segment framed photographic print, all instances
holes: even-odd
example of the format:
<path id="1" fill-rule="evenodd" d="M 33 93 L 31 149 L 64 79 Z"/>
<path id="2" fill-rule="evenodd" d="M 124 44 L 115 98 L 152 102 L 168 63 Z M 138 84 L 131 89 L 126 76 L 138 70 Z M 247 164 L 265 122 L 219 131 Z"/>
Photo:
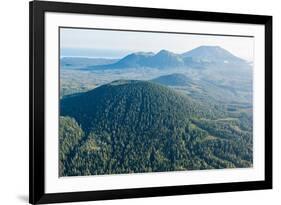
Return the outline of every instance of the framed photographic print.
<path id="1" fill-rule="evenodd" d="M 267 16 L 146 8 L 34 1 L 30 3 L 30 203 L 34 204 L 160 196 L 265 189 L 272 189 L 272 16 Z"/>

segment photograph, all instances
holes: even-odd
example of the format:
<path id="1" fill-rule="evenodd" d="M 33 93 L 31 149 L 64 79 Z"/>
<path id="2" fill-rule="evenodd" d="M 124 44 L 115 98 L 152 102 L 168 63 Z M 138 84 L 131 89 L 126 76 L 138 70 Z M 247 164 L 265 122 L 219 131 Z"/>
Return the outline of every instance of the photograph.
<path id="1" fill-rule="evenodd" d="M 188 33 L 157 31 L 128 30 L 100 28 L 60 27 L 58 32 L 59 38 L 59 137 L 58 141 L 59 151 L 59 177 L 87 176 L 93 175 L 136 174 L 156 172 L 190 171 L 226 169 L 245 169 L 253 168 L 253 108 L 254 36 L 247 36 L 201 33 Z"/>
<path id="2" fill-rule="evenodd" d="M 272 189 L 273 185 L 272 118 L 272 16 L 259 14 L 203 11 L 126 6 L 61 2 L 33 1 L 29 3 L 29 102 L 29 203 L 37 204 L 90 201 L 213 193 Z"/>

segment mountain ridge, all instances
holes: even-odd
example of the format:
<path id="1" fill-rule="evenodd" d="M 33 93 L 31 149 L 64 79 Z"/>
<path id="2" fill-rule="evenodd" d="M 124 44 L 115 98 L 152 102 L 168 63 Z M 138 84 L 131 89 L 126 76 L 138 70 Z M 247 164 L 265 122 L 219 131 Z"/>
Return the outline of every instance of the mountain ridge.
<path id="1" fill-rule="evenodd" d="M 219 46 L 200 46 L 181 54 L 184 58 L 191 58 L 195 61 L 198 62 L 202 61 L 209 62 L 215 61 L 213 62 L 220 61 L 224 62 L 226 61 L 243 62 L 247 62 L 244 60 L 236 56 L 227 50 Z"/>
<path id="2" fill-rule="evenodd" d="M 118 61 L 111 64 L 90 66 L 84 69 L 92 70 L 90 69 L 111 69 L 134 68 L 154 68 L 163 69 L 179 67 L 204 68 L 211 64 L 232 64 L 244 66 L 248 65 L 247 61 L 246 61 L 241 58 L 237 57 L 230 52 L 223 48 L 218 46 L 200 46 L 189 51 L 179 54 L 163 49 L 156 53 L 150 52 L 138 52 L 132 53 L 124 57 Z"/>

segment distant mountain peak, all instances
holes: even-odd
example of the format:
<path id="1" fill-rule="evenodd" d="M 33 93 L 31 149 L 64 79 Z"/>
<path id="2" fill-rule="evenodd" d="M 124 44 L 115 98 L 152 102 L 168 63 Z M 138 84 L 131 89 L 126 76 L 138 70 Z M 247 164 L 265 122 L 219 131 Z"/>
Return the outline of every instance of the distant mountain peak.
<path id="1" fill-rule="evenodd" d="M 90 69 L 94 68 L 107 69 L 137 68 L 155 68 L 159 69 L 174 68 L 184 68 L 182 67 L 191 68 L 205 68 L 212 64 L 213 65 L 234 65 L 240 67 L 249 67 L 249 64 L 244 60 L 234 55 L 220 46 L 215 46 L 203 45 L 181 54 L 174 53 L 168 50 L 163 49 L 156 53 L 150 52 L 138 52 L 132 53 L 119 60 L 118 62 L 106 65 L 98 66 L 92 66 Z"/>
<path id="2" fill-rule="evenodd" d="M 226 52 L 230 53 L 230 52 L 220 46 L 214 45 L 216 46 L 210 45 L 204 45 L 197 47 L 187 52 L 190 52 L 194 50 L 205 50 L 209 52 Z"/>
<path id="3" fill-rule="evenodd" d="M 160 56 L 169 55 L 178 55 L 168 50 L 164 49 L 160 50 L 155 56 L 157 56 L 162 55 Z"/>
<path id="4" fill-rule="evenodd" d="M 216 49 L 224 49 L 222 47 L 215 45 L 216 46 L 208 45 L 203 45 L 196 48 L 200 49 L 204 49 L 202 48 L 208 49 L 210 48 L 213 49 L 211 48 Z"/>
<path id="5" fill-rule="evenodd" d="M 139 51 L 141 52 L 135 52 L 132 54 L 137 55 L 150 56 L 152 56 L 156 54 L 152 52 L 145 52 Z"/>
<path id="6" fill-rule="evenodd" d="M 171 52 L 165 49 L 161 49 L 158 53 L 160 54 L 161 53 L 171 53 Z"/>
<path id="7" fill-rule="evenodd" d="M 215 46 L 203 45 L 204 46 L 200 46 L 182 54 L 183 57 L 186 58 L 190 58 L 195 61 L 200 62 L 242 62 L 246 62 L 246 61 L 234 55 L 230 52 L 223 48 L 219 46 Z"/>

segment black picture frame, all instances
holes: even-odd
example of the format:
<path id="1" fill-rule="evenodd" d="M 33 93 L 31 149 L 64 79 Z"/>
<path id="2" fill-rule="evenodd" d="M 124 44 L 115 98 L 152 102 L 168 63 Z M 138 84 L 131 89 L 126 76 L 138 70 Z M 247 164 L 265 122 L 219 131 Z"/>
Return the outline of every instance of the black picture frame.
<path id="1" fill-rule="evenodd" d="M 272 188 L 272 16 L 237 14 L 194 11 L 129 7 L 71 3 L 36 1 L 32 1 L 29 8 L 30 16 L 30 29 L 29 33 L 30 51 L 30 71 L 29 75 L 30 79 L 30 102 L 29 115 L 30 129 L 29 127 L 30 137 L 29 150 L 30 154 L 29 175 L 29 202 L 32 204 L 38 204 L 64 202 L 87 201 L 95 200 L 116 199 L 146 197 L 191 194 L 253 190 L 268 189 Z M 255 24 L 264 25 L 265 29 L 265 131 L 265 180 L 261 181 L 255 181 L 228 183 L 173 186 L 164 187 L 142 188 L 99 191 L 94 191 L 63 193 L 45 193 L 45 163 L 44 159 L 45 148 L 44 144 L 45 116 L 45 74 L 44 65 L 45 61 L 44 46 L 45 32 L 44 34 L 45 19 L 44 15 L 48 12 L 77 13 L 84 14 L 92 14 L 116 16 L 146 17 L 168 19 L 194 20 L 216 22 Z"/>

